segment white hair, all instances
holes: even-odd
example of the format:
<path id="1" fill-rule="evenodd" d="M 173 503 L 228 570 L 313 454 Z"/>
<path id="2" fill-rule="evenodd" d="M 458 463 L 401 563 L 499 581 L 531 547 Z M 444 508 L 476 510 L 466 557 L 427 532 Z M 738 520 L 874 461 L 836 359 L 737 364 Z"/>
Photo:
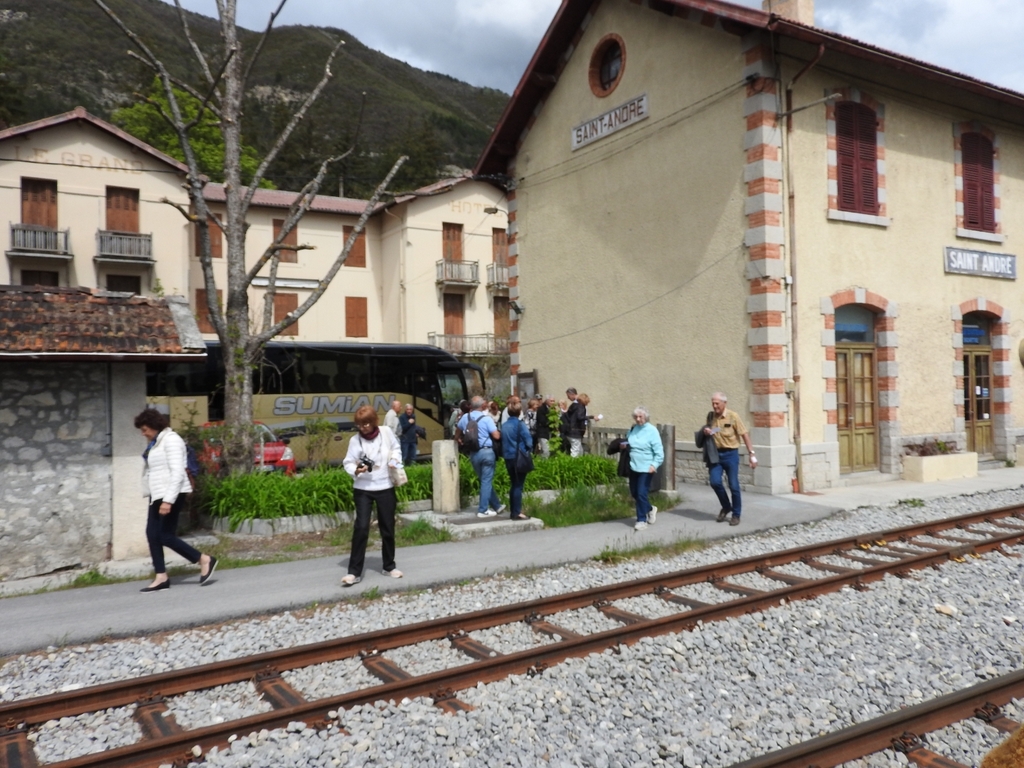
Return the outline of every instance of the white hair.
<path id="1" fill-rule="evenodd" d="M 646 406 L 641 405 L 636 407 L 633 411 L 633 416 L 642 415 L 645 422 L 649 422 L 649 412 Z"/>
<path id="2" fill-rule="evenodd" d="M 713 400 L 719 400 L 723 402 L 728 402 L 728 397 L 724 392 L 719 391 L 712 393 L 711 398 Z"/>

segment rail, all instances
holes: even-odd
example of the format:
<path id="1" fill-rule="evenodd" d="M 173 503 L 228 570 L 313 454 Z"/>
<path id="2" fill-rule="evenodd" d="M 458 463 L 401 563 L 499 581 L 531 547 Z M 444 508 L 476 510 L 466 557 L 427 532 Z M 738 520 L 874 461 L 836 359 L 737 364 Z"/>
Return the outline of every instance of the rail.
<path id="1" fill-rule="evenodd" d="M 99 230 L 97 234 L 97 252 L 100 257 L 111 257 L 146 260 L 152 259 L 152 234 L 146 234 Z"/>
<path id="2" fill-rule="evenodd" d="M 444 334 L 428 333 L 428 343 L 456 355 L 509 355 L 509 338 L 492 334 L 475 334 L 471 335 L 457 334 Z"/>
<path id="3" fill-rule="evenodd" d="M 475 285 L 479 284 L 479 262 L 458 261 L 443 259 L 436 262 L 436 282 L 446 284 L 458 284 Z"/>
<path id="4" fill-rule="evenodd" d="M 70 229 L 63 230 L 32 224 L 11 224 L 11 250 L 38 252 L 42 254 L 70 255 Z"/>

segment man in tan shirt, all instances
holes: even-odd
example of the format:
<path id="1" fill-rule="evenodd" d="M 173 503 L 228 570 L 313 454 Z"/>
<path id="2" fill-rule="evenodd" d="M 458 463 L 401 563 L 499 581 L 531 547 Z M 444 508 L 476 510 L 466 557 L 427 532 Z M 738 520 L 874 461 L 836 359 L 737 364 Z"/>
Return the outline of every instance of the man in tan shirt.
<path id="1" fill-rule="evenodd" d="M 719 462 L 711 466 L 709 470 L 711 486 L 716 493 L 721 504 L 721 509 L 716 522 L 724 522 L 731 515 L 730 525 L 739 525 L 742 511 L 741 492 L 739 478 L 739 447 L 741 438 L 748 450 L 750 466 L 756 469 L 757 459 L 748 432 L 739 415 L 726 407 L 727 397 L 723 392 L 716 392 L 711 396 L 712 412 L 709 416 L 709 424 L 704 429 L 704 434 L 713 436 L 719 456 Z M 727 477 L 731 494 L 731 502 L 723 483 L 723 471 Z"/>

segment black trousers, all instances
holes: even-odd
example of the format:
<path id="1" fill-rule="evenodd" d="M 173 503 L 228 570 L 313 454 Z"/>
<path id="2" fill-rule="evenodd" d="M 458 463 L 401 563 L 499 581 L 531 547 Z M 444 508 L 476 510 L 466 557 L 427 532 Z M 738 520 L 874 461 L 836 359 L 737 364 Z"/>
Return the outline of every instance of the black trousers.
<path id="1" fill-rule="evenodd" d="M 382 540 L 382 548 L 383 570 L 390 571 L 395 568 L 395 514 L 397 506 L 396 490 L 392 487 L 382 490 L 374 491 L 354 489 L 355 519 L 348 573 L 359 577 L 363 575 L 366 546 L 368 541 L 373 503 L 376 503 L 378 524 Z"/>
<path id="2" fill-rule="evenodd" d="M 199 562 L 202 554 L 177 536 L 177 530 L 180 513 L 184 507 L 187 496 L 180 493 L 167 515 L 160 515 L 159 510 L 163 499 L 153 499 L 149 507 L 146 533 L 155 572 L 159 574 L 166 572 L 163 548 L 167 547 L 194 564 Z"/>

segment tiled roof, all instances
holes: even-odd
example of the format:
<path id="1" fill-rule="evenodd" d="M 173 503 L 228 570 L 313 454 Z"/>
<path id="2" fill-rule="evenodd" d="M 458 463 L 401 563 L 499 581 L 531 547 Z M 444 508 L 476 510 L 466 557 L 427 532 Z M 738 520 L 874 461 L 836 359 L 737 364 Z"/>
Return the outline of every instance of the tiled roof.
<path id="1" fill-rule="evenodd" d="M 63 288 L 16 286 L 0 286 L 0 358 L 81 359 L 114 361 L 119 360 L 141 361 L 204 356 L 206 349 L 186 300 L 181 297 L 152 298 L 80 288 Z"/>
<path id="2" fill-rule="evenodd" d="M 364 200 L 322 195 L 316 195 L 310 208 L 311 211 L 360 216 L 365 209 L 368 201 Z M 298 197 L 299 192 L 280 190 L 258 189 L 253 196 L 252 205 L 259 207 L 290 208 Z M 209 202 L 226 202 L 224 184 L 210 182 L 204 188 L 204 198 Z"/>
<path id="3" fill-rule="evenodd" d="M 106 132 L 138 148 L 157 159 L 173 167 L 183 173 L 189 172 L 187 166 L 175 159 L 117 127 L 87 112 L 84 107 L 79 106 L 68 112 L 5 129 L 0 131 L 0 141 L 24 135 L 68 122 L 79 120 L 89 123 Z"/>

